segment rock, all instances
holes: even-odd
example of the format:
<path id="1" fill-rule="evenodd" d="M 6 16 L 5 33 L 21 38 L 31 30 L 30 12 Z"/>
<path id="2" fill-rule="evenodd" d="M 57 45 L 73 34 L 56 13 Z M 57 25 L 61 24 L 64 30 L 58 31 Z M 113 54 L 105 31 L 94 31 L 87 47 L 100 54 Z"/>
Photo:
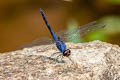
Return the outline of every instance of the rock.
<path id="1" fill-rule="evenodd" d="M 62 60 L 60 56 L 56 61 L 56 56 L 58 56 L 60 54 L 58 50 L 54 44 L 48 45 L 44 45 L 36 46 L 28 48 L 24 48 L 24 49 L 11 52 L 3 53 L 5 54 L 0 54 L 0 80 L 120 80 L 120 48 L 119 46 L 110 44 L 105 42 L 97 41 L 92 41 L 94 42 L 82 43 L 75 44 L 71 43 L 66 43 L 66 44 L 71 50 L 71 54 L 69 58 L 64 56 Z M 54 53 L 58 53 L 52 56 L 50 56 Z"/>

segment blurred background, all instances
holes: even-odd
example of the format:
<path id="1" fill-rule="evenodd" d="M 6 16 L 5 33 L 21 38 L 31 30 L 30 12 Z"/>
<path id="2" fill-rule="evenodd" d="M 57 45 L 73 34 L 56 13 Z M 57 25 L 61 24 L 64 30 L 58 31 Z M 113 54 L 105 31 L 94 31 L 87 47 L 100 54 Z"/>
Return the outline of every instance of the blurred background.
<path id="1" fill-rule="evenodd" d="M 49 23 L 54 31 L 54 32 L 58 32 L 65 29 L 74 29 L 78 26 L 80 26 L 96 20 L 100 22 L 98 23 L 103 23 L 107 26 L 103 29 L 101 29 L 97 31 L 90 33 L 81 39 L 82 42 L 90 41 L 95 40 L 99 40 L 111 43 L 120 45 L 120 20 L 120 0 L 10 0 L 12 1 L 1 0 L 0 3 L 0 53 L 16 50 L 16 47 L 18 47 L 29 43 L 37 38 L 46 36 L 51 37 L 51 36 L 40 14 L 40 8 L 42 8 L 47 18 Z M 76 40 L 78 38 L 77 36 Z"/>

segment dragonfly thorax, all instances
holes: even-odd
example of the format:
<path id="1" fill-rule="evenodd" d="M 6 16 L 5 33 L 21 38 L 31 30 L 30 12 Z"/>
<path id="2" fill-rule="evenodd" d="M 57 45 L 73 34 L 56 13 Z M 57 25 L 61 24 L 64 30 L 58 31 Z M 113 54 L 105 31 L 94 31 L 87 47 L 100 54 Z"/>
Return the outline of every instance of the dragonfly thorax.
<path id="1" fill-rule="evenodd" d="M 71 52 L 69 49 L 67 49 L 63 52 L 63 56 L 67 56 L 66 57 L 70 56 Z"/>

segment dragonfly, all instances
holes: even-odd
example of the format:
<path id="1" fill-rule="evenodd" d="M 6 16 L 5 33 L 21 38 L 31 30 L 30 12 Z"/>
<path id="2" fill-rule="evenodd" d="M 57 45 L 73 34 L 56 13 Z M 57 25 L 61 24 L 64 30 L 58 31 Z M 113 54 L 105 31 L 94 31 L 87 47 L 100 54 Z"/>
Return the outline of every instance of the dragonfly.
<path id="1" fill-rule="evenodd" d="M 63 42 L 65 41 L 60 38 L 63 37 L 64 37 L 65 40 L 65 36 L 69 33 L 67 31 L 62 31 L 55 34 L 52 29 L 50 25 L 49 25 L 45 15 L 42 9 L 40 9 L 40 12 L 44 21 L 44 22 L 46 25 L 49 31 L 52 36 L 52 38 L 53 38 L 57 48 L 62 54 L 62 56 L 69 57 L 71 54 L 71 50 L 69 49 L 67 49 L 66 44 Z M 98 29 L 103 28 L 106 26 L 102 24 L 96 24 L 96 21 L 94 21 L 81 27 L 77 27 L 79 28 L 75 30 L 77 31 L 71 31 L 70 33 L 73 34 L 77 32 L 80 32 L 80 34 L 84 35 L 88 33 L 89 32 L 91 32 Z"/>
<path id="2" fill-rule="evenodd" d="M 50 44 L 54 42 L 55 43 L 57 48 L 60 52 L 61 53 L 63 53 L 59 55 L 59 56 L 63 55 L 62 56 L 68 57 L 71 55 L 71 51 L 69 48 L 68 50 L 65 43 L 67 38 L 66 36 L 70 34 L 74 34 L 70 37 L 68 38 L 71 38 L 77 34 L 80 33 L 80 36 L 84 36 L 86 34 L 90 32 L 92 32 L 99 29 L 103 28 L 106 26 L 103 24 L 97 24 L 97 22 L 95 21 L 89 23 L 79 27 L 75 30 L 73 31 L 68 32 L 67 30 L 63 30 L 59 32 L 58 32 L 55 34 L 52 29 L 50 25 L 49 26 L 48 21 L 42 9 L 40 7 L 40 12 L 45 24 L 46 24 L 47 27 L 53 39 L 52 41 L 50 38 L 39 38 L 31 42 L 31 44 L 28 44 L 24 46 L 18 47 L 21 48 L 30 47 L 34 45 L 47 44 L 49 44 L 50 42 Z"/>
<path id="3" fill-rule="evenodd" d="M 45 23 L 52 36 L 52 37 L 54 40 L 56 44 L 56 46 L 61 53 L 63 53 L 63 56 L 67 56 L 66 57 L 70 56 L 71 52 L 69 48 L 68 50 L 66 47 L 66 44 L 61 40 L 60 39 L 60 38 L 56 36 L 56 35 L 53 31 L 48 23 L 48 22 L 45 15 L 44 14 L 43 10 L 41 9 L 40 8 L 40 12 Z"/>

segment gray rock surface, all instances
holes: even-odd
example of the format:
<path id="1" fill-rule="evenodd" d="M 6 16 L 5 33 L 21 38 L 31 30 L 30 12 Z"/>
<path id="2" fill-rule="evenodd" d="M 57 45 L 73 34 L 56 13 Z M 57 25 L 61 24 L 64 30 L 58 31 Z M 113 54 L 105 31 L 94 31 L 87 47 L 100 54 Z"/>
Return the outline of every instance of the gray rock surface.
<path id="1" fill-rule="evenodd" d="M 94 41 L 92 42 L 75 44 L 71 43 L 66 43 L 67 47 L 71 49 L 71 55 L 68 59 L 68 57 L 63 57 L 62 61 L 60 57 L 56 61 L 56 56 L 58 56 L 60 54 L 58 50 L 54 44 L 49 45 L 33 46 L 35 47 L 25 48 L 24 49 L 11 52 L 3 53 L 5 54 L 0 54 L 0 80 L 120 80 L 120 47 L 116 45 L 114 45 L 107 43 L 99 41 Z M 52 56 L 51 56 L 53 53 L 58 53 Z"/>

